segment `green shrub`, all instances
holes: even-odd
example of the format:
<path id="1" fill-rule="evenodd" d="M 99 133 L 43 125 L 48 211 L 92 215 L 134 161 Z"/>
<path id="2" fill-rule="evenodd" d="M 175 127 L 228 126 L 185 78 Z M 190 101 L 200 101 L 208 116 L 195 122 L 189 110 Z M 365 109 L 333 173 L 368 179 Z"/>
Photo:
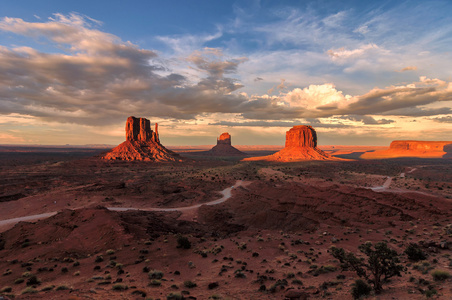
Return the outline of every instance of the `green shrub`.
<path id="1" fill-rule="evenodd" d="M 3 287 L 0 291 L 2 293 L 8 293 L 12 292 L 12 287 L 8 286 Z"/>
<path id="2" fill-rule="evenodd" d="M 159 286 L 161 285 L 161 281 L 157 279 L 152 279 L 150 283 L 149 284 L 149 285 L 154 286 Z"/>
<path id="3" fill-rule="evenodd" d="M 451 277 L 450 273 L 446 272 L 448 271 L 439 270 L 435 270 L 431 273 L 433 278 L 436 281 L 443 281 Z"/>
<path id="4" fill-rule="evenodd" d="M 193 288 L 197 286 L 197 284 L 189 280 L 185 281 L 184 282 L 184 286 L 188 288 Z"/>
<path id="5" fill-rule="evenodd" d="M 115 250 L 111 249 L 107 249 L 109 250 L 106 250 L 106 254 L 108 255 L 112 255 L 115 254 Z"/>
<path id="6" fill-rule="evenodd" d="M 26 283 L 27 286 L 38 285 L 42 282 L 34 275 L 30 276 L 32 277 L 29 277 Z"/>
<path id="7" fill-rule="evenodd" d="M 152 270 L 148 273 L 149 278 L 152 279 L 159 279 L 163 278 L 164 274 L 162 271 L 158 270 L 154 270 L 156 269 Z"/>
<path id="8" fill-rule="evenodd" d="M 172 292 L 167 296 L 167 300 L 181 300 L 185 298 L 180 293 L 176 292 Z"/>
<path id="9" fill-rule="evenodd" d="M 409 245 L 404 252 L 407 256 L 409 260 L 416 261 L 425 260 L 427 257 L 425 253 L 420 247 L 418 244 L 414 243 L 410 243 Z"/>
<path id="10" fill-rule="evenodd" d="M 37 290 L 32 287 L 28 287 L 26 288 L 23 290 L 22 290 L 21 294 L 34 294 L 38 292 Z"/>
<path id="11" fill-rule="evenodd" d="M 187 237 L 180 235 L 178 235 L 177 240 L 177 248 L 188 249 L 192 248 L 191 247 L 191 243 Z"/>
<path id="12" fill-rule="evenodd" d="M 67 286 L 65 285 L 61 285 L 57 287 L 56 288 L 55 290 L 57 291 L 63 290 L 67 290 L 71 289 Z"/>
<path id="13" fill-rule="evenodd" d="M 20 284 L 24 282 L 25 281 L 24 278 L 17 278 L 14 282 L 14 284 Z"/>
<path id="14" fill-rule="evenodd" d="M 121 291 L 129 289 L 127 288 L 129 287 L 123 284 L 116 284 L 112 286 L 112 289 L 117 291 Z"/>
<path id="15" fill-rule="evenodd" d="M 354 299 L 359 299 L 363 296 L 365 296 L 369 295 L 372 289 L 371 288 L 367 283 L 360 279 L 359 279 L 357 280 L 356 280 L 351 291 L 352 295 Z"/>

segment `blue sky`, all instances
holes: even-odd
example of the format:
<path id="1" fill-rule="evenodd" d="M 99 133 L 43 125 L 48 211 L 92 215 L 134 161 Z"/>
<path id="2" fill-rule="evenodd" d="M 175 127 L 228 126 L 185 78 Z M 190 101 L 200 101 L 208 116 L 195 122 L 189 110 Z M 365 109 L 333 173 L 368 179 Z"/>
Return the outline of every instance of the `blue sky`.
<path id="1" fill-rule="evenodd" d="M 71 1 L 18 1 L 4 0 L 0 6 L 0 128 L 0 144 L 116 144 L 124 140 L 124 124 L 127 116 L 145 117 L 160 124 L 162 143 L 169 145 L 212 144 L 217 136 L 226 131 L 232 134 L 234 144 L 284 144 L 284 134 L 291 126 L 301 124 L 311 125 L 317 130 L 320 144 L 388 145 L 394 139 L 450 140 L 452 135 L 452 15 L 452 2 L 448 1 Z"/>

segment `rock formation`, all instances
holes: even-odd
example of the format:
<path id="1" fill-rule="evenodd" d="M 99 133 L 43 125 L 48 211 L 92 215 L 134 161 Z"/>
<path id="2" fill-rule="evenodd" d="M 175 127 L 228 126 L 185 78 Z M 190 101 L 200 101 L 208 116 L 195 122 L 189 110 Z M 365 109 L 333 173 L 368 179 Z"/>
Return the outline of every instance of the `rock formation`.
<path id="1" fill-rule="evenodd" d="M 360 158 L 367 159 L 381 159 L 385 158 L 406 157 L 438 158 L 452 158 L 452 141 L 426 141 L 404 140 L 398 140 L 391 142 L 389 149 L 365 153 Z"/>
<path id="2" fill-rule="evenodd" d="M 246 158 L 245 161 L 263 160 L 272 161 L 280 161 L 287 162 L 291 161 L 314 160 L 328 160 L 333 159 L 317 147 L 317 138 L 316 131 L 311 126 L 299 125 L 300 126 L 295 126 L 286 132 L 286 137 L 285 148 L 274 154 L 269 156 Z"/>
<path id="3" fill-rule="evenodd" d="M 222 133 L 218 139 L 217 137 L 217 145 L 215 146 L 210 150 L 206 152 L 206 155 L 219 156 L 245 156 L 246 154 L 240 151 L 231 145 L 231 136 L 230 134 L 226 132 L 227 133 Z"/>
<path id="4" fill-rule="evenodd" d="M 158 123 L 155 124 L 155 131 L 152 131 L 150 125 L 150 121 L 144 118 L 136 118 L 132 116 L 127 119 L 125 130 L 126 130 L 126 141 L 116 147 L 101 157 L 104 159 L 111 160 L 144 161 L 181 161 L 181 157 L 177 154 L 167 149 L 162 145 L 160 143 L 158 131 Z"/>

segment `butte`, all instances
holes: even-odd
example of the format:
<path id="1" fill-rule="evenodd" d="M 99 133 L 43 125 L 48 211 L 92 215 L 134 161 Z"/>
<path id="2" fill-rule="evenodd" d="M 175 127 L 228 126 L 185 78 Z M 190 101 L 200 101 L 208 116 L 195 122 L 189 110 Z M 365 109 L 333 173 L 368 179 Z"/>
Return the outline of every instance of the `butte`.
<path id="1" fill-rule="evenodd" d="M 300 126 L 295 126 L 286 132 L 286 137 L 285 148 L 271 155 L 267 156 L 246 158 L 242 161 L 258 161 L 258 160 L 287 162 L 311 160 L 335 160 L 317 147 L 317 138 L 316 131 L 311 126 L 299 125 Z"/>
<path id="2" fill-rule="evenodd" d="M 246 154 L 240 151 L 231 145 L 231 136 L 230 134 L 226 132 L 227 133 L 222 133 L 218 139 L 217 137 L 217 145 L 215 146 L 210 150 L 206 152 L 206 155 L 217 156 L 246 156 Z"/>
<path id="3" fill-rule="evenodd" d="M 126 132 L 126 141 L 111 150 L 102 156 L 103 159 L 110 160 L 141 161 L 166 162 L 167 161 L 182 161 L 181 157 L 176 153 L 167 149 L 160 143 L 158 131 L 158 123 L 155 124 L 155 131 L 152 131 L 150 127 L 150 121 L 144 118 L 136 118 L 132 116 L 127 119 L 125 130 Z"/>

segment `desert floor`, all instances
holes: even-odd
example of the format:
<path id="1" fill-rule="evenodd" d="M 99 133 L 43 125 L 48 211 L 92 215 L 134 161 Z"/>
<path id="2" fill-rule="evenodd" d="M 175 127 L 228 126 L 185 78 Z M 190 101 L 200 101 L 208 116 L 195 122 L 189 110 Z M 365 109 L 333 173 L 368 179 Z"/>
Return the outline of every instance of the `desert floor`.
<path id="1" fill-rule="evenodd" d="M 435 269 L 452 273 L 452 160 L 407 158 L 378 160 L 316 161 L 287 163 L 243 162 L 233 157 L 211 158 L 180 151 L 185 160 L 181 163 L 120 162 L 103 161 L 95 157 L 102 151 L 95 149 L 21 149 L 0 150 L 0 296 L 6 299 L 166 299 L 282 299 L 299 290 L 299 299 L 352 299 L 350 291 L 357 276 L 354 271 L 342 271 L 339 262 L 331 254 L 330 246 L 341 247 L 363 258 L 357 247 L 362 243 L 384 241 L 400 254 L 400 261 L 406 268 L 401 277 L 394 277 L 384 284 L 382 293 L 369 295 L 370 299 L 452 299 L 452 278 L 435 281 L 431 274 Z M 424 261 L 411 262 L 404 252 L 410 243 L 418 243 L 428 256 Z M 356 158 L 364 149 L 334 150 L 345 158 Z M 275 149 L 251 149 L 252 155 L 271 153 Z M 190 249 L 177 248 L 180 239 L 189 239 Z M 19 223 L 22 218 L 45 214 Z"/>

